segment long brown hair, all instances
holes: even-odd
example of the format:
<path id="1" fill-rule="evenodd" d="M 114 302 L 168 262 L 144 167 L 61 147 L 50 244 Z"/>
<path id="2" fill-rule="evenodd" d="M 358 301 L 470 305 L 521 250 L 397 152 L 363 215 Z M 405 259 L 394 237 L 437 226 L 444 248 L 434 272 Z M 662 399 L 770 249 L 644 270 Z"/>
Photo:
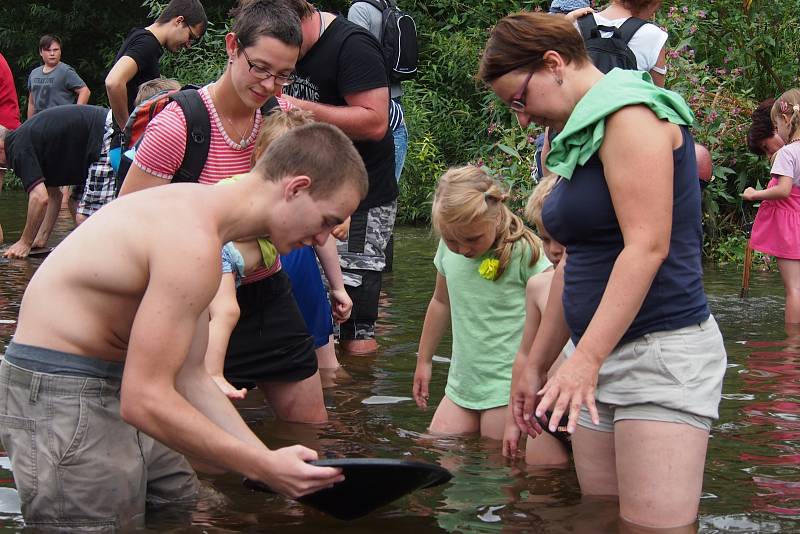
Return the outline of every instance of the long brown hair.
<path id="1" fill-rule="evenodd" d="M 497 221 L 497 231 L 494 246 L 494 253 L 499 261 L 497 279 L 501 276 L 511 260 L 514 244 L 521 239 L 527 242 L 531 250 L 530 266 L 538 261 L 541 248 L 541 240 L 531 230 L 525 226 L 521 218 L 513 213 L 505 204 L 508 195 L 502 186 L 482 169 L 471 165 L 449 169 L 440 179 L 434 197 L 432 212 L 433 227 L 443 238 L 460 240 L 461 236 L 460 232 L 463 227 L 477 221 Z"/>
<path id="2" fill-rule="evenodd" d="M 541 13 L 520 12 L 503 17 L 492 30 L 483 53 L 479 67 L 478 78 L 485 83 L 489 83 L 510 72 L 523 68 L 534 71 L 544 66 L 544 54 L 551 50 L 556 52 L 568 63 L 574 62 L 578 65 L 582 65 L 589 61 L 584 42 L 580 34 L 564 17 Z"/>

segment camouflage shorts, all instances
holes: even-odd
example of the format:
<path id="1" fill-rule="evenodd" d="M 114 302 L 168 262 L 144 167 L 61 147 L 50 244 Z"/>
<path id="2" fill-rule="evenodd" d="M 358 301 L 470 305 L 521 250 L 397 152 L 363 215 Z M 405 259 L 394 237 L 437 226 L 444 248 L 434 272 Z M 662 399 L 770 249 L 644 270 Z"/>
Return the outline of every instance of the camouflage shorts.
<path id="1" fill-rule="evenodd" d="M 397 211 L 397 200 L 388 204 L 371 208 L 364 211 L 357 211 L 352 215 L 349 233 L 347 241 L 336 241 L 342 269 L 350 269 L 374 271 L 382 272 L 386 265 L 385 249 L 392 235 Z M 359 285 L 355 281 L 346 279 L 345 284 L 350 285 Z"/>

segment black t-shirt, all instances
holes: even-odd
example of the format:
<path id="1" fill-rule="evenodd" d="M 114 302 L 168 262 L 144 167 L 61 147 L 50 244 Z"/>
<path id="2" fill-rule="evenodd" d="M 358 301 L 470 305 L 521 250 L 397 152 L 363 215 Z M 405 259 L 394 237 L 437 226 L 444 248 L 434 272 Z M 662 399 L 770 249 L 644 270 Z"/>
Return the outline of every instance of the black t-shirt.
<path id="1" fill-rule="evenodd" d="M 380 45 L 374 37 L 362 28 L 341 17 L 337 17 L 331 23 L 316 43 L 296 65 L 297 81 L 283 90 L 287 94 L 305 100 L 331 105 L 347 106 L 344 96 L 381 87 L 388 87 L 387 71 Z M 393 136 L 389 128 L 381 141 L 354 140 L 354 144 L 362 158 L 369 176 L 369 193 L 359 206 L 359 211 L 387 204 L 398 197 L 398 189 L 394 175 L 395 165 Z"/>
<path id="2" fill-rule="evenodd" d="M 54 107 L 39 112 L 15 130 L 8 133 L 5 142 L 5 149 L 8 165 L 21 179 L 27 193 L 44 180 L 45 186 L 79 185 L 85 183 L 89 165 L 97 161 L 101 148 L 108 109 L 96 106 L 72 104 Z"/>
<path id="3" fill-rule="evenodd" d="M 127 83 L 128 112 L 134 110 L 134 102 L 139 86 L 143 83 L 160 77 L 160 68 L 159 61 L 163 52 L 163 48 L 157 38 L 149 31 L 143 28 L 132 28 L 115 57 L 114 64 L 124 56 L 129 56 L 137 63 L 138 71 Z"/>

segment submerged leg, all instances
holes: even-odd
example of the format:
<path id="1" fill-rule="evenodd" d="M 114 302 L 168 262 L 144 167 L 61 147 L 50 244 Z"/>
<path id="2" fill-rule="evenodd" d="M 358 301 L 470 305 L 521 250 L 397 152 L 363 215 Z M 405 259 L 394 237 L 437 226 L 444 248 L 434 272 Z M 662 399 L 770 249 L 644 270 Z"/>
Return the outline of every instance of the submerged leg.
<path id="1" fill-rule="evenodd" d="M 437 408 L 430 425 L 429 431 L 433 433 L 450 435 L 459 434 L 476 433 L 480 431 L 480 412 L 463 408 L 457 405 L 445 395 Z"/>

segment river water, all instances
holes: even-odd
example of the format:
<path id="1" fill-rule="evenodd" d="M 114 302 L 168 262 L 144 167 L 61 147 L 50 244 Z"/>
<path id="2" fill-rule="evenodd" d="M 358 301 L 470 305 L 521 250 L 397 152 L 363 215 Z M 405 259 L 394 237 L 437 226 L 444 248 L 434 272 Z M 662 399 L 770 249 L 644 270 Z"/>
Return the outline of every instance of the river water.
<path id="1" fill-rule="evenodd" d="M 502 459 L 498 443 L 474 438 L 431 438 L 424 433 L 433 411 L 420 411 L 411 400 L 372 405 L 375 396 L 410 397 L 418 337 L 436 276 L 432 261 L 436 243 L 427 229 L 399 228 L 396 235 L 394 272 L 386 274 L 378 330 L 383 349 L 371 357 L 346 356 L 341 360 L 350 377 L 325 390 L 331 422 L 320 427 L 277 423 L 256 391 L 239 407 L 244 418 L 271 448 L 298 442 L 318 450 L 322 457 L 375 457 L 413 459 L 440 464 L 454 472 L 454 479 L 444 486 L 420 491 L 359 520 L 345 524 L 290 500 L 244 489 L 239 476 L 204 477 L 227 497 L 228 503 L 208 503 L 198 509 L 161 511 L 148 514 L 148 532 L 277 532 L 308 533 L 346 531 L 350 533 L 505 532 L 618 532 L 614 503 L 582 500 L 574 470 L 528 468 L 522 462 L 510 463 Z M 719 420 L 714 426 L 708 452 L 699 526 L 702 532 L 800 532 L 800 336 L 788 336 L 784 330 L 782 285 L 776 272 L 753 271 L 749 299 L 739 299 L 741 271 L 732 266 L 724 269 L 709 268 L 705 275 L 712 310 L 723 330 L 729 359 Z M 42 260 L 0 260 L 0 354 L 11 337 L 24 287 Z M 0 450 L 0 531 L 23 530 L 7 457 Z M 24 223 L 26 196 L 15 191 L 0 194 L 0 219 L 7 243 L 17 239 Z M 440 346 L 431 384 L 431 406 L 435 406 L 443 393 L 451 340 L 445 338 Z M 63 212 L 50 245 L 54 244 L 72 228 Z M 86 262 L 102 261 L 102 251 Z"/>

